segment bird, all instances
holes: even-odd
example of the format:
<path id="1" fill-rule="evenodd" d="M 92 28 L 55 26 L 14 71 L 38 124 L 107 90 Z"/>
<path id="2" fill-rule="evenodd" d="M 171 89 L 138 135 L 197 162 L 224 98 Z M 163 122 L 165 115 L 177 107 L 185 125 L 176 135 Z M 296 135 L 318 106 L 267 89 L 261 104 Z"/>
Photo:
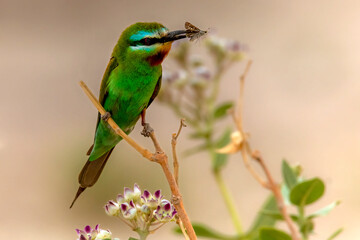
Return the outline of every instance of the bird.
<path id="1" fill-rule="evenodd" d="M 189 30 L 182 30 L 170 31 L 162 24 L 155 22 L 138 22 L 126 28 L 121 34 L 117 43 L 114 48 L 102 79 L 100 88 L 99 101 L 106 111 L 106 114 L 102 115 L 98 114 L 94 140 L 93 144 L 87 152 L 88 158 L 78 177 L 79 187 L 74 199 L 70 207 L 71 208 L 80 195 L 85 189 L 94 185 L 97 181 L 115 147 L 122 139 L 107 123 L 107 119 L 111 117 L 126 134 L 130 133 L 141 116 L 141 123 L 145 129 L 148 125 L 145 119 L 146 111 L 158 94 L 161 86 L 162 70 L 162 63 L 164 59 L 168 54 L 174 41 L 189 37 Z"/>

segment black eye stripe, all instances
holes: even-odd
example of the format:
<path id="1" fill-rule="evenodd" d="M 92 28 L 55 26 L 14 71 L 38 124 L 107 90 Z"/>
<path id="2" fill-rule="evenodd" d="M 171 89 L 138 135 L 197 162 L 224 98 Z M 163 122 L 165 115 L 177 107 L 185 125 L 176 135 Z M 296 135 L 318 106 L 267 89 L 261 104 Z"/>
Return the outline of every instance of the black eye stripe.
<path id="1" fill-rule="evenodd" d="M 144 38 L 139 41 L 144 45 L 151 45 L 151 41 L 152 43 L 151 38 Z"/>
<path id="2" fill-rule="evenodd" d="M 131 42 L 130 45 L 132 46 L 136 46 L 141 45 L 148 46 L 161 42 L 161 40 L 157 38 L 146 37 L 138 41 Z"/>

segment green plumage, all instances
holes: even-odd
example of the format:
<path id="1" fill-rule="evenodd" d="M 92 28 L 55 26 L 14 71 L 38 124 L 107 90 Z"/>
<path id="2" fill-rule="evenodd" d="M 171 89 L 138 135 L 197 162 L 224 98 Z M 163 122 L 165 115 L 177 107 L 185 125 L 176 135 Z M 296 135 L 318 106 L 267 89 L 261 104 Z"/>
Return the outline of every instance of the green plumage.
<path id="1" fill-rule="evenodd" d="M 184 31 L 177 31 L 169 33 L 167 28 L 158 23 L 136 23 L 127 28 L 121 35 L 114 49 L 109 63 L 104 74 L 101 84 L 99 100 L 105 109 L 124 132 L 128 134 L 132 131 L 135 125 L 142 113 L 151 103 L 157 95 L 160 88 L 162 71 L 161 63 L 170 50 L 172 41 L 184 38 Z M 103 121 L 99 113 L 95 134 L 94 143 L 88 152 L 89 157 L 79 176 L 80 187 L 73 202 L 74 203 L 78 196 L 87 188 L 95 184 L 101 173 L 113 149 L 122 138 L 115 133 L 105 120 Z"/>
<path id="2" fill-rule="evenodd" d="M 118 65 L 115 69 L 112 70 L 107 81 L 106 88 L 101 91 L 106 91 L 104 99 L 102 103 L 106 111 L 110 113 L 112 117 L 122 130 L 128 134 L 132 131 L 143 110 L 148 107 L 151 97 L 153 94 L 156 86 L 161 80 L 161 65 L 154 67 L 147 67 L 143 66 L 140 71 L 135 66 L 131 67 Z M 98 123 L 95 136 L 94 146 L 89 158 L 90 161 L 95 160 L 104 154 L 116 145 L 121 139 L 111 128 L 110 126 L 99 117 Z M 116 61 L 116 57 L 115 59 L 111 61 Z"/>
<path id="3" fill-rule="evenodd" d="M 129 44 L 128 40 L 131 35 L 139 31 L 149 30 L 154 32 L 160 29 L 164 29 L 163 25 L 156 23 L 138 23 L 131 26 L 122 33 L 118 42 L 113 51 L 112 56 L 105 73 L 101 84 L 100 95 L 100 102 L 118 125 L 125 133 L 129 134 L 139 118 L 142 111 L 147 108 L 156 86 L 161 80 L 161 76 L 162 70 L 161 65 L 153 66 L 145 59 L 156 51 L 156 47 L 149 52 L 138 52 L 127 49 Z M 102 120 L 99 115 L 94 142 L 94 146 L 88 161 L 94 161 L 106 153 L 116 145 L 121 139 L 111 128 L 107 123 Z"/>

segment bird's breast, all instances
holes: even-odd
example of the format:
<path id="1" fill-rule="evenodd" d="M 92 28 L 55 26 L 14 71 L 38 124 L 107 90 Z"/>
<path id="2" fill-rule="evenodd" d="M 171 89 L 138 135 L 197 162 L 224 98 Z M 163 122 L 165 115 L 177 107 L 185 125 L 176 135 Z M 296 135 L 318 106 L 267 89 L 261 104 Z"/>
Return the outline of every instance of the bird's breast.
<path id="1" fill-rule="evenodd" d="M 148 74 L 140 74 L 136 71 L 130 74 L 126 74 L 122 75 L 112 83 L 112 87 L 109 93 L 108 100 L 110 109 L 115 120 L 119 125 L 123 127 L 127 126 L 131 126 L 135 124 L 140 115 L 142 110 L 147 106 L 153 93 L 158 80 L 161 73 L 161 69 L 158 71 L 152 72 L 148 72 Z"/>

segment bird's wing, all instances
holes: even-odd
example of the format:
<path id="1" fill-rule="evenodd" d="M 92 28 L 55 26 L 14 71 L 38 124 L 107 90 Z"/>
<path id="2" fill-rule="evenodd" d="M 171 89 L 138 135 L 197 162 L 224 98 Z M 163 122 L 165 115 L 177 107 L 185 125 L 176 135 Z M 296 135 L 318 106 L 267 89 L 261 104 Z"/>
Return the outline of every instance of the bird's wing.
<path id="1" fill-rule="evenodd" d="M 109 78 L 111 73 L 118 65 L 118 63 L 115 57 L 111 57 L 104 74 L 103 77 L 100 87 L 99 101 L 102 106 L 104 105 L 106 98 L 108 94 L 108 90 L 107 87 Z M 100 121 L 101 115 L 102 114 L 98 113 L 98 117 L 96 126 L 95 131 L 96 133 L 96 130 Z M 90 155 L 91 151 L 92 151 L 93 145 L 92 145 L 89 150 L 88 149 L 87 155 Z"/>
<path id="2" fill-rule="evenodd" d="M 118 66 L 118 62 L 116 61 L 115 57 L 111 57 L 104 74 L 103 77 L 100 88 L 99 102 L 103 105 L 105 101 L 106 97 L 108 93 L 107 88 L 109 77 L 112 71 Z"/>
<path id="3" fill-rule="evenodd" d="M 159 92 L 161 87 L 162 76 L 161 74 L 158 80 L 153 93 L 146 108 L 148 108 L 153 101 L 155 99 Z"/>
<path id="4" fill-rule="evenodd" d="M 108 88 L 107 90 L 108 82 L 109 78 L 112 71 L 118 66 L 118 62 L 116 61 L 115 57 L 111 57 L 104 74 L 100 87 L 99 101 L 102 106 L 104 105 L 106 98 L 108 94 Z M 98 118 L 96 126 L 96 129 L 100 121 L 101 115 L 102 114 L 98 113 Z"/>

